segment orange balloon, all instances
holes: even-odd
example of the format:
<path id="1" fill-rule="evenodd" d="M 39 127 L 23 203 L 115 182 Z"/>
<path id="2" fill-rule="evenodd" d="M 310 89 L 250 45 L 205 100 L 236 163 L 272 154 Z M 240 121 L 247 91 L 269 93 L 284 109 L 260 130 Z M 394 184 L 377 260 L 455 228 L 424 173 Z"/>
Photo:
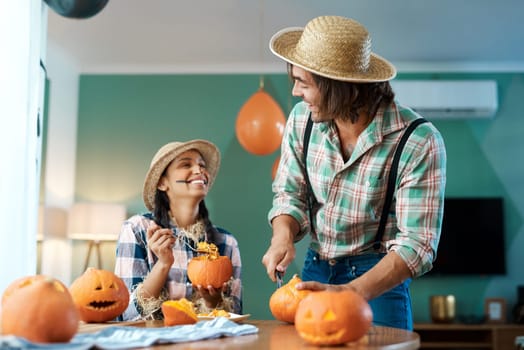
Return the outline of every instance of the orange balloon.
<path id="1" fill-rule="evenodd" d="M 274 162 L 272 168 L 272 178 L 274 181 L 278 168 L 278 167 L 280 160 L 280 155 Z"/>
<path id="2" fill-rule="evenodd" d="M 262 89 L 260 89 L 249 98 L 241 108 L 236 121 L 236 136 L 240 143 L 247 151 L 256 155 L 264 155 L 271 154 L 279 148 L 281 143 L 286 120 L 283 111 L 273 98 Z"/>

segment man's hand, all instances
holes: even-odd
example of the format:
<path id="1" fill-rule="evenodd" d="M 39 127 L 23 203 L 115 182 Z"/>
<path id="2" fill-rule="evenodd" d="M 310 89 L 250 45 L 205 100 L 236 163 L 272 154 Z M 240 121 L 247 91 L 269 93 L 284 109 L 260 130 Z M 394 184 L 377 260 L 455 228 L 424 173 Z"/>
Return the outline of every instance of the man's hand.
<path id="1" fill-rule="evenodd" d="M 276 277 L 275 272 L 278 271 L 284 274 L 288 266 L 293 260 L 295 257 L 295 248 L 293 243 L 290 244 L 285 242 L 272 242 L 270 247 L 264 255 L 262 259 L 262 263 L 266 266 L 266 271 L 270 279 L 274 282 L 276 281 Z"/>
<path id="2" fill-rule="evenodd" d="M 274 218 L 272 222 L 273 231 L 273 235 L 270 246 L 262 258 L 263 265 L 265 265 L 268 276 L 274 283 L 276 280 L 275 272 L 278 271 L 284 274 L 290 263 L 294 260 L 296 252 L 294 245 L 294 238 L 299 229 L 298 222 L 292 217 L 288 215 L 281 215 Z"/>

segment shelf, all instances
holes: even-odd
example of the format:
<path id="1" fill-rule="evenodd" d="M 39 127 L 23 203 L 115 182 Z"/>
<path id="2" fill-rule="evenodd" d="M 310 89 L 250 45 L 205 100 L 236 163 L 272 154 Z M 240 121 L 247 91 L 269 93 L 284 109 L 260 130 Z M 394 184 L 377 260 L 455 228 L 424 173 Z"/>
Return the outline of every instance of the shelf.
<path id="1" fill-rule="evenodd" d="M 524 325 L 508 324 L 481 324 L 477 325 L 461 324 L 434 324 L 430 323 L 422 324 L 416 323 L 413 330 L 418 333 L 421 339 L 421 349 L 482 349 L 503 350 L 514 349 L 516 336 L 524 335 Z"/>
<path id="2" fill-rule="evenodd" d="M 467 349 L 471 348 L 478 349 L 491 349 L 491 344 L 482 343 L 468 342 L 470 343 L 462 342 L 422 342 L 420 349 L 445 349 L 449 348 L 456 349 Z"/>

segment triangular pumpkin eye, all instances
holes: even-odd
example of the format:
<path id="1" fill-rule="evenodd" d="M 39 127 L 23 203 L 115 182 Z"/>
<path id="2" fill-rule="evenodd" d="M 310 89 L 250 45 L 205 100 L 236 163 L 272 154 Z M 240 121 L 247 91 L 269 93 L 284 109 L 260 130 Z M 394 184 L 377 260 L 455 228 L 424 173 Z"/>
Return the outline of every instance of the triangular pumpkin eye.
<path id="1" fill-rule="evenodd" d="M 311 319 L 313 318 L 313 314 L 312 314 L 311 310 L 309 310 L 305 313 L 304 317 L 306 320 Z"/>
<path id="2" fill-rule="evenodd" d="M 31 285 L 33 282 L 34 281 L 28 278 L 22 281 L 22 283 L 20 283 L 19 288 L 21 288 Z"/>
<path id="3" fill-rule="evenodd" d="M 64 286 L 59 281 L 55 280 L 54 282 L 54 286 L 57 291 L 64 292 L 65 290 Z"/>
<path id="4" fill-rule="evenodd" d="M 336 315 L 335 314 L 332 310 L 328 310 L 323 316 L 323 320 L 326 321 L 332 321 L 337 319 Z"/>
<path id="5" fill-rule="evenodd" d="M 102 285 L 97 285 L 95 288 L 95 290 L 102 290 Z"/>
<path id="6" fill-rule="evenodd" d="M 116 288 L 114 283 L 113 282 L 109 285 L 109 289 L 115 289 Z"/>

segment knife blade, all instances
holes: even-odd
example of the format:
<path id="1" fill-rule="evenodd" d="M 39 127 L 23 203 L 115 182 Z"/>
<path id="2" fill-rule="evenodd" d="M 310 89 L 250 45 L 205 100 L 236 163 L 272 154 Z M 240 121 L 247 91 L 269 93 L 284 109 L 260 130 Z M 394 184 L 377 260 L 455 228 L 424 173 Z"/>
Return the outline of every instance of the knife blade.
<path id="1" fill-rule="evenodd" d="M 275 271 L 276 281 L 277 285 L 277 289 L 281 287 L 283 283 L 282 276 L 282 272 L 278 271 Z"/>

